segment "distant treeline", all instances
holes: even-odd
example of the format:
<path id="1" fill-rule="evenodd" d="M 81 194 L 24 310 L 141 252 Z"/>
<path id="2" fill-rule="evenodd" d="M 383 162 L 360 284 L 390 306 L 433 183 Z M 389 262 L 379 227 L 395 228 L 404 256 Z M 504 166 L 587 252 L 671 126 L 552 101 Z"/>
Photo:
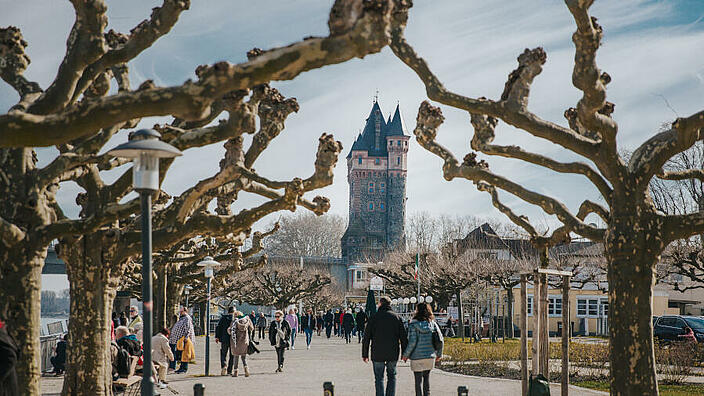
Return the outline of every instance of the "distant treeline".
<path id="1" fill-rule="evenodd" d="M 69 289 L 65 289 L 58 292 L 48 290 L 41 292 L 41 311 L 42 315 L 49 314 L 68 313 L 70 306 Z"/>

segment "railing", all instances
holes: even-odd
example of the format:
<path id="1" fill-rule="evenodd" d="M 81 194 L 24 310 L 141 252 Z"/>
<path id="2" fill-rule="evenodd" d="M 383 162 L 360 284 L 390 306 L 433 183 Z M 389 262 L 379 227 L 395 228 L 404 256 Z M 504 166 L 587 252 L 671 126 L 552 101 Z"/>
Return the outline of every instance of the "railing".
<path id="1" fill-rule="evenodd" d="M 53 353 L 55 347 L 58 341 L 58 334 L 52 334 L 54 335 L 41 336 L 40 339 L 41 363 L 41 372 L 49 371 L 53 367 L 50 360 Z"/>

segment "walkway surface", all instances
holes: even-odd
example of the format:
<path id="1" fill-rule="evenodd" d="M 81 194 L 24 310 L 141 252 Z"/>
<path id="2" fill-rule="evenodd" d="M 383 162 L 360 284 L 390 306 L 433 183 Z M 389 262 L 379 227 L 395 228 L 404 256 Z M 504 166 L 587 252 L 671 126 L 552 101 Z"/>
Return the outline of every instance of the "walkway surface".
<path id="1" fill-rule="evenodd" d="M 356 339 L 349 346 L 340 338 L 334 337 L 329 340 L 324 337 L 314 336 L 310 351 L 305 348 L 305 336 L 299 335 L 296 340 L 296 349 L 286 351 L 284 373 L 276 374 L 276 351 L 265 341 L 260 343 L 261 353 L 248 357 L 251 376 L 245 379 L 240 368 L 240 377 L 220 376 L 219 345 L 211 339 L 210 377 L 205 379 L 203 361 L 205 342 L 204 337 L 197 337 L 196 344 L 197 364 L 190 366 L 187 374 L 168 374 L 169 389 L 161 390 L 161 396 L 182 395 L 193 395 L 193 384 L 200 383 L 205 384 L 205 396 L 220 395 L 268 394 L 293 395 L 322 395 L 324 381 L 331 381 L 335 384 L 335 396 L 358 395 L 374 395 L 372 364 L 361 361 L 361 346 Z M 457 386 L 468 386 L 470 395 L 520 395 L 520 381 L 467 376 L 449 373 L 436 369 L 431 372 L 431 393 L 435 395 L 457 395 Z M 414 395 L 413 376 L 408 363 L 398 363 L 397 391 L 398 396 Z M 62 378 L 44 377 L 41 388 L 46 396 L 60 392 Z M 605 395 L 606 393 L 571 386 L 570 395 Z M 560 395 L 559 384 L 551 387 L 551 394 Z"/>

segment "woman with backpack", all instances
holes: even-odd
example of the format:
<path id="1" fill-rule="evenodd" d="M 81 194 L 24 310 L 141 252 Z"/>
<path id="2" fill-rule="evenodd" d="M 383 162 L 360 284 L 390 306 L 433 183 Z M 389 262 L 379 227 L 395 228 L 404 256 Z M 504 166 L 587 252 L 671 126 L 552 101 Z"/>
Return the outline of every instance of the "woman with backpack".
<path id="1" fill-rule="evenodd" d="M 230 345 L 230 350 L 234 358 L 234 368 L 232 376 L 237 378 L 239 360 L 241 359 L 246 377 L 250 377 L 250 373 L 248 369 L 246 358 L 248 351 L 252 334 L 254 330 L 254 326 L 250 318 L 239 311 L 237 311 L 233 314 L 238 318 L 232 322 L 231 326 L 228 330 L 231 336 Z"/>
<path id="2" fill-rule="evenodd" d="M 426 302 L 417 304 L 415 315 L 409 324 L 408 333 L 408 344 L 403 354 L 402 359 L 405 363 L 410 357 L 412 370 L 415 378 L 415 392 L 416 396 L 430 396 L 430 391 L 429 376 L 430 372 L 434 367 L 435 362 L 439 362 L 442 355 L 444 340 L 441 332 L 430 307 Z"/>

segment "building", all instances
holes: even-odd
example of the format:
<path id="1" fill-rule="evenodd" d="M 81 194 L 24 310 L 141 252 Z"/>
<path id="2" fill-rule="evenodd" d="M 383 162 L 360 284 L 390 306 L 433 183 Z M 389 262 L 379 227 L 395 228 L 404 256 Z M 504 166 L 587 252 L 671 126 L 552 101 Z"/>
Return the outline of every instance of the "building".
<path id="1" fill-rule="evenodd" d="M 348 288 L 352 289 L 364 287 L 366 280 L 366 263 L 380 261 L 388 251 L 406 247 L 404 238 L 408 146 L 410 137 L 406 133 L 398 104 L 394 113 L 385 120 L 379 104 L 375 99 L 363 130 L 356 139 L 347 157 L 349 193 L 349 215 L 348 226 L 341 240 L 342 256 L 348 266 Z"/>

